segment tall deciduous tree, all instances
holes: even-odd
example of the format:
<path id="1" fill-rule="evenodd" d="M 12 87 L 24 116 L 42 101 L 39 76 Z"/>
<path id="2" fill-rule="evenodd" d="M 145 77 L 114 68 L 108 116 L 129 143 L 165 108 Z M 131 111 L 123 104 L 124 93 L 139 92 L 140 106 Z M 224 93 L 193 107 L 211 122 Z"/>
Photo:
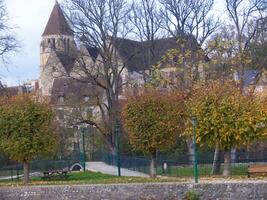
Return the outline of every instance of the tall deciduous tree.
<path id="1" fill-rule="evenodd" d="M 228 176 L 230 172 L 231 149 L 239 147 L 259 138 L 265 137 L 267 130 L 267 116 L 266 109 L 261 101 L 253 97 L 240 94 L 238 85 L 231 82 L 227 82 L 223 84 L 216 82 L 212 82 L 205 86 L 196 86 L 192 92 L 192 95 L 188 103 L 189 112 L 197 116 L 198 120 L 197 130 L 197 142 L 201 145 L 208 145 L 214 148 L 217 144 L 220 149 L 224 151 L 224 170 L 223 175 Z M 191 125 L 188 121 L 188 134 L 190 134 Z"/>
<path id="2" fill-rule="evenodd" d="M 85 83 L 91 84 L 98 87 L 102 90 L 104 95 L 97 97 L 97 106 L 100 112 L 101 122 L 91 118 L 80 120 L 80 123 L 85 123 L 97 127 L 100 133 L 104 136 L 106 143 L 111 151 L 115 154 L 115 138 L 114 131 L 115 123 L 118 113 L 118 108 L 119 96 L 123 87 L 126 83 L 122 81 L 122 74 L 125 68 L 125 63 L 118 59 L 118 48 L 123 40 L 117 37 L 124 38 L 128 31 L 126 24 L 128 17 L 128 8 L 125 0 L 65 0 L 65 10 L 74 28 L 75 33 L 79 42 L 86 46 L 94 47 L 98 53 L 97 61 L 93 64 L 89 61 L 88 54 L 81 54 L 77 60 L 76 69 L 70 76 L 76 80 Z"/>
<path id="3" fill-rule="evenodd" d="M 4 0 L 0 0 L 0 59 L 1 57 L 2 61 L 6 61 L 7 59 L 7 55 L 10 53 L 15 51 L 19 47 L 18 42 L 12 32 L 11 28 L 8 24 L 8 16 Z"/>
<path id="4" fill-rule="evenodd" d="M 32 96 L 26 95 L 13 96 L 15 97 L 9 98 L 1 99 L 0 110 L 0 148 L 12 159 L 22 162 L 24 166 L 24 182 L 26 185 L 29 181 L 29 165 L 30 161 L 40 156 L 52 153 L 56 150 L 57 146 L 57 137 L 54 132 L 53 125 L 53 113 L 51 109 L 48 104 L 35 101 Z"/>
<path id="5" fill-rule="evenodd" d="M 213 9 L 214 0 L 160 0 L 162 7 L 161 15 L 163 19 L 163 23 L 162 27 L 168 31 L 173 37 L 180 38 L 181 36 L 188 35 L 192 36 L 202 45 L 209 36 L 217 29 L 219 24 L 215 17 L 211 15 L 212 7 Z"/>
<path id="6" fill-rule="evenodd" d="M 132 5 L 131 6 L 131 12 L 129 18 L 134 27 L 133 32 L 137 37 L 140 41 L 152 41 L 160 37 L 162 29 L 161 30 L 162 18 L 160 15 L 159 8 L 157 0 L 139 0 L 137 1 L 133 1 Z"/>
<path id="7" fill-rule="evenodd" d="M 176 142 L 179 137 L 179 134 L 181 134 L 183 125 L 183 119 L 182 117 L 184 113 L 183 96 L 181 95 L 162 94 L 155 92 L 149 92 L 140 96 L 134 97 L 129 98 L 124 106 L 123 111 L 123 120 L 125 129 L 129 136 L 129 140 L 131 145 L 137 150 L 141 151 L 147 155 L 151 156 L 150 174 L 152 178 L 156 176 L 156 152 L 159 150 L 163 150 L 171 148 Z"/>
<path id="8" fill-rule="evenodd" d="M 240 84 L 239 88 L 241 93 L 244 88 L 244 83 L 245 79 L 244 78 L 246 67 L 252 63 L 247 63 L 248 54 L 248 50 L 251 43 L 254 37 L 257 33 L 259 26 L 266 17 L 267 10 L 266 1 L 264 0 L 225 0 L 227 12 L 229 16 L 230 21 L 229 25 L 233 25 L 233 29 L 235 33 L 235 38 L 237 42 L 236 48 L 237 48 L 236 60 L 236 64 L 235 71 L 239 78 Z M 251 21 L 255 22 L 254 26 L 250 26 Z"/>
<path id="9" fill-rule="evenodd" d="M 158 63 L 158 64 L 153 67 L 152 74 L 150 81 L 154 86 L 159 87 L 166 87 L 173 91 L 182 91 L 189 90 L 195 82 L 197 82 L 201 80 L 205 80 L 205 74 L 207 66 L 208 59 L 204 51 L 197 43 L 192 37 L 185 37 L 177 40 L 177 48 L 168 50 L 166 53 Z M 157 77 L 152 75 L 157 74 Z"/>
<path id="10" fill-rule="evenodd" d="M 156 58 L 157 54 L 156 43 L 154 42 L 158 39 L 161 39 L 166 31 L 163 30 L 161 26 L 163 20 L 160 14 L 159 5 L 157 0 L 137 0 L 139 1 L 134 0 L 131 6 L 131 11 L 129 15 L 129 19 L 132 25 L 132 32 L 135 37 L 142 43 L 142 52 L 146 52 L 146 54 L 143 54 L 143 63 L 147 63 L 148 66 L 151 66 Z M 147 82 L 149 78 L 149 74 L 144 70 L 141 71 L 144 81 Z"/>

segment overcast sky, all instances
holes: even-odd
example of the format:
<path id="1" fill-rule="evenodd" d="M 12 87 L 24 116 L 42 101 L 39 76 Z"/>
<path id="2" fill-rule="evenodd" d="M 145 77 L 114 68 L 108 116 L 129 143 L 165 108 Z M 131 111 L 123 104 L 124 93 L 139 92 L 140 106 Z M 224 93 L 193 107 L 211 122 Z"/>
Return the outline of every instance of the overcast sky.
<path id="1" fill-rule="evenodd" d="M 5 84 L 10 85 L 8 86 L 22 84 L 25 80 L 38 79 L 39 75 L 39 55 L 41 36 L 42 32 L 43 32 L 53 7 L 55 0 L 6 0 L 6 3 L 10 20 L 11 25 L 16 26 L 15 32 L 19 41 L 20 41 L 22 47 L 17 54 L 9 58 L 9 64 L 5 66 L 0 65 L 0 80 Z M 216 5 L 215 7 L 217 11 L 222 10 L 223 6 L 223 0 L 216 0 Z"/>

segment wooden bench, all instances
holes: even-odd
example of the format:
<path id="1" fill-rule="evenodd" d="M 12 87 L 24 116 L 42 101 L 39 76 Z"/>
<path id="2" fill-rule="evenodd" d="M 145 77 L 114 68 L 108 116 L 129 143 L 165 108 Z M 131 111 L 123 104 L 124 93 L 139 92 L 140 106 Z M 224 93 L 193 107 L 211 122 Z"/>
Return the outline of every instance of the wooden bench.
<path id="1" fill-rule="evenodd" d="M 59 175 L 59 178 L 62 179 L 67 179 L 68 177 L 68 171 L 64 170 L 52 170 L 48 171 L 44 171 L 43 173 L 43 176 L 41 178 L 44 180 L 51 180 L 51 178 L 55 175 Z"/>
<path id="2" fill-rule="evenodd" d="M 252 164 L 254 165 L 249 165 L 248 168 L 248 178 L 252 177 L 251 176 L 251 174 L 267 174 L 267 164 Z"/>

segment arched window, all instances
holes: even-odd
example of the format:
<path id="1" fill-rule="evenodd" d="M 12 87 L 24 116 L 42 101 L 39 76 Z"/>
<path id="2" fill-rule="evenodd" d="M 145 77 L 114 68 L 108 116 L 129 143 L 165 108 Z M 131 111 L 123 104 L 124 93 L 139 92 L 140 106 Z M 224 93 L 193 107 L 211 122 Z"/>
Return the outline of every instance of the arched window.
<path id="1" fill-rule="evenodd" d="M 56 47 L 55 38 L 52 38 L 52 47 L 55 48 Z"/>
<path id="2" fill-rule="evenodd" d="M 64 45 L 64 46 L 65 51 L 67 47 L 66 46 L 66 38 L 63 39 Z"/>
<path id="3" fill-rule="evenodd" d="M 58 46 L 62 45 L 61 44 L 61 41 L 58 37 L 56 44 Z"/>
<path id="4" fill-rule="evenodd" d="M 64 104 L 64 96 L 59 96 L 58 99 L 58 103 L 60 104 Z"/>

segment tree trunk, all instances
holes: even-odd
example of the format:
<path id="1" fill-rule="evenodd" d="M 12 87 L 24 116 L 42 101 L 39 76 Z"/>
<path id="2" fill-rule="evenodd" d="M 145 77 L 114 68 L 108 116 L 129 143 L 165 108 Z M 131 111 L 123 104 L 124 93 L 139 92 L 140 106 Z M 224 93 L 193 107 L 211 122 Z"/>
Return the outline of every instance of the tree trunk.
<path id="1" fill-rule="evenodd" d="M 231 151 L 229 150 L 225 150 L 224 153 L 224 167 L 223 176 L 229 176 L 230 174 L 231 158 Z"/>
<path id="2" fill-rule="evenodd" d="M 194 163 L 194 151 L 193 144 L 193 140 L 189 139 L 191 140 L 187 140 L 187 145 L 189 157 L 189 164 L 193 165 Z"/>
<path id="3" fill-rule="evenodd" d="M 24 174 L 23 181 L 24 185 L 27 185 L 29 182 L 29 162 L 25 160 L 24 159 L 23 166 Z"/>
<path id="4" fill-rule="evenodd" d="M 236 161 L 236 148 L 235 148 L 231 150 L 231 163 L 235 163 Z"/>
<path id="5" fill-rule="evenodd" d="M 117 151 L 116 153 L 116 145 L 114 140 L 114 136 L 113 135 L 115 134 L 109 134 L 104 136 L 105 142 L 109 150 L 112 155 L 116 155 Z"/>
<path id="6" fill-rule="evenodd" d="M 156 178 L 156 153 L 154 153 L 151 155 L 150 170 L 150 177 L 152 178 Z"/>
<path id="7" fill-rule="evenodd" d="M 219 175 L 220 173 L 221 164 L 220 161 L 220 153 L 219 144 L 217 143 L 215 148 L 214 157 L 212 170 L 211 174 L 214 175 Z"/>

